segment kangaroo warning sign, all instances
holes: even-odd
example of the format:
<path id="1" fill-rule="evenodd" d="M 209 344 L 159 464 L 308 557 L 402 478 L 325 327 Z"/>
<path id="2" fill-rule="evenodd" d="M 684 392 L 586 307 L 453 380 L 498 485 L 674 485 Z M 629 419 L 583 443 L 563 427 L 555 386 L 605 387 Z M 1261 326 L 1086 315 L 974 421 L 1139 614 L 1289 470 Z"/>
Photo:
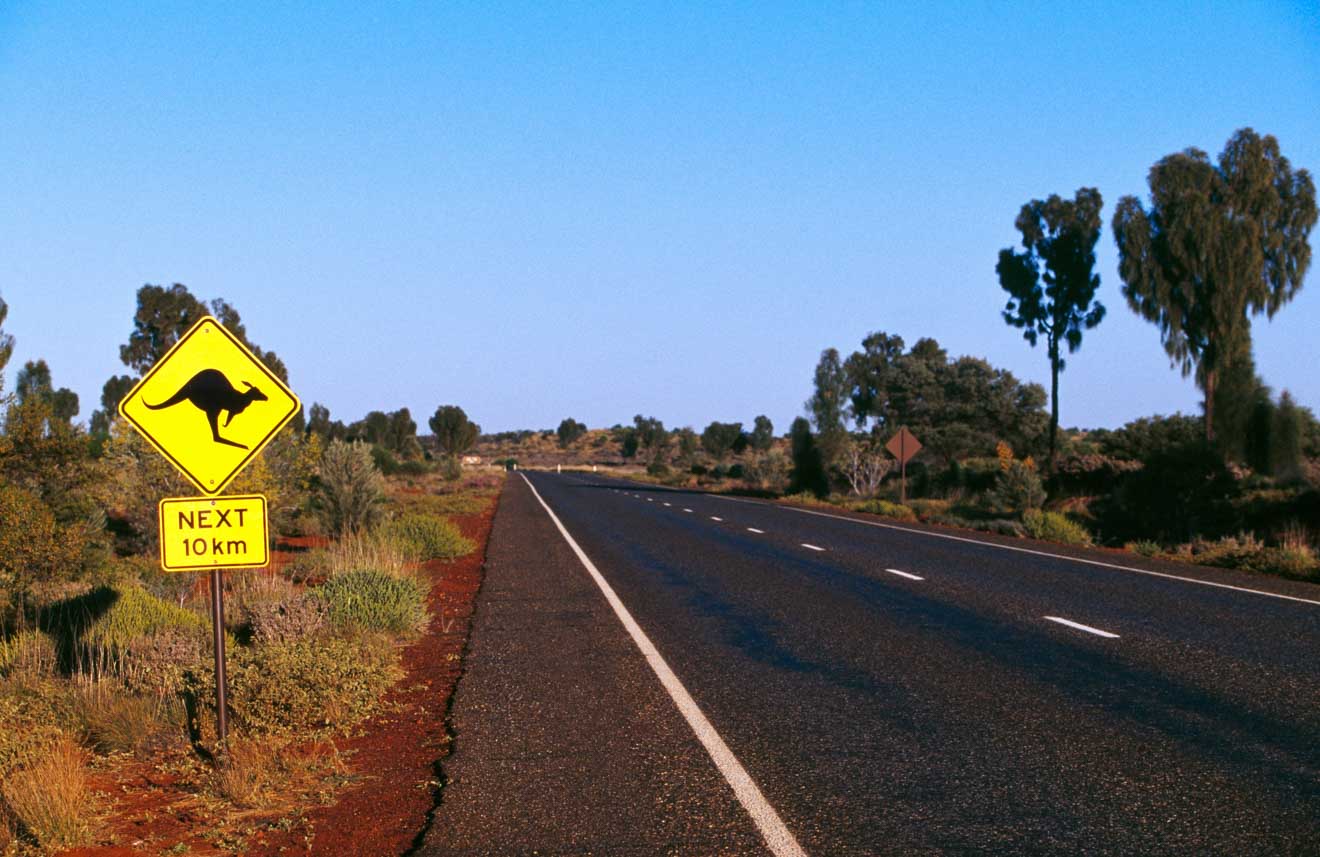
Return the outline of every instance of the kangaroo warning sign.
<path id="1" fill-rule="evenodd" d="M 302 408 L 297 396 L 244 345 L 211 316 L 206 316 L 184 334 L 119 404 L 119 413 L 206 495 L 218 494 Z"/>
<path id="2" fill-rule="evenodd" d="M 210 498 L 166 498 L 159 503 L 160 555 L 162 567 L 167 571 L 194 571 L 212 569 L 264 567 L 269 564 L 267 499 L 259 494 Z"/>

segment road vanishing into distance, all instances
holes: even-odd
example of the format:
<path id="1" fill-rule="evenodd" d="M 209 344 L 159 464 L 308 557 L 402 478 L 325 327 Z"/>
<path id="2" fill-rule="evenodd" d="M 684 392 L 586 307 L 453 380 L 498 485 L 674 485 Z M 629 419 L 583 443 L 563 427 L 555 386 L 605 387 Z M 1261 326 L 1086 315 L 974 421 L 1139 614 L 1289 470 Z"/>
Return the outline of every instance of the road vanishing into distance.
<path id="1" fill-rule="evenodd" d="M 442 802 L 421 854 L 780 855 L 966 854 L 1320 854 L 1320 587 L 1018 540 L 997 539 L 576 474 L 511 473 L 497 516 L 463 678 L 452 711 L 455 741 Z"/>

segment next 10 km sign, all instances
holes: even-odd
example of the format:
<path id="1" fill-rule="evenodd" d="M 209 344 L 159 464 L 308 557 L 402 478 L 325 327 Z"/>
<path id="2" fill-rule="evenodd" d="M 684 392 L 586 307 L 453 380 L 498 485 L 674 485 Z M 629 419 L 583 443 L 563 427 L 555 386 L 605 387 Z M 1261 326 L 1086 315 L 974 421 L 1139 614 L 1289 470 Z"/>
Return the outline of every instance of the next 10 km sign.
<path id="1" fill-rule="evenodd" d="M 189 571 L 263 567 L 269 564 L 267 513 L 266 498 L 260 494 L 208 498 L 165 498 L 159 504 L 160 550 L 162 567 L 167 571 Z"/>

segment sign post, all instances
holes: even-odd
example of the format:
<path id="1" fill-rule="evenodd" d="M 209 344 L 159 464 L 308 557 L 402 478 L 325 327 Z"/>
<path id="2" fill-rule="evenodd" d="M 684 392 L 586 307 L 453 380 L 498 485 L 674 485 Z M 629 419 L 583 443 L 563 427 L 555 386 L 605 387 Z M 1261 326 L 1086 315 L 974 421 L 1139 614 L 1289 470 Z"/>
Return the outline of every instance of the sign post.
<path id="1" fill-rule="evenodd" d="M 214 644 L 218 743 L 223 748 L 227 741 L 227 690 L 224 635 L 223 570 L 229 568 L 260 568 L 269 565 L 269 536 L 266 498 L 261 495 L 217 496 L 302 408 L 297 396 L 240 341 L 212 316 L 202 318 L 155 364 L 119 404 L 119 414 L 206 496 L 161 499 L 158 509 L 161 566 L 167 572 L 209 571 Z"/>
<path id="2" fill-rule="evenodd" d="M 901 503 L 906 505 L 906 463 L 920 451 L 922 445 L 912 433 L 904 426 L 894 435 L 886 445 L 886 449 L 899 461 L 901 472 Z"/>

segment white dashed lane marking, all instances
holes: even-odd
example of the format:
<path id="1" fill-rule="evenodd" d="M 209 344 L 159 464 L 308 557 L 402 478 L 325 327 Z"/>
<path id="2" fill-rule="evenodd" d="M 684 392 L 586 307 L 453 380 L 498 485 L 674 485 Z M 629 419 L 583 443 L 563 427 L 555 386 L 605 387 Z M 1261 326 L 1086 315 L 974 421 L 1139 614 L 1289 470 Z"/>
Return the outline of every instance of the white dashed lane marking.
<path id="1" fill-rule="evenodd" d="M 1119 638 L 1119 635 L 1114 633 L 1072 621 L 1064 618 L 1051 616 L 1045 616 L 1044 619 L 1072 628 L 1106 638 L 1115 639 Z"/>

